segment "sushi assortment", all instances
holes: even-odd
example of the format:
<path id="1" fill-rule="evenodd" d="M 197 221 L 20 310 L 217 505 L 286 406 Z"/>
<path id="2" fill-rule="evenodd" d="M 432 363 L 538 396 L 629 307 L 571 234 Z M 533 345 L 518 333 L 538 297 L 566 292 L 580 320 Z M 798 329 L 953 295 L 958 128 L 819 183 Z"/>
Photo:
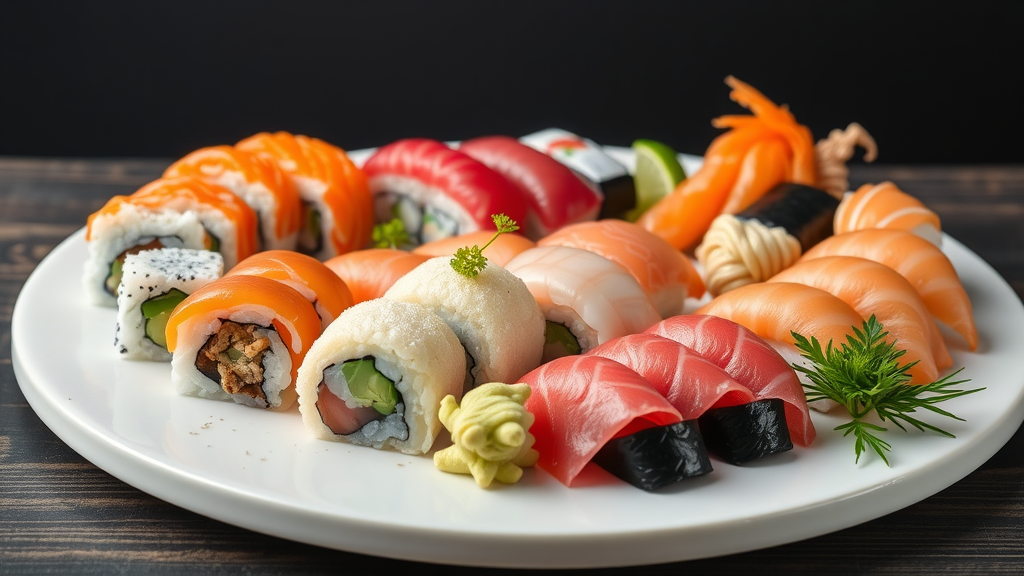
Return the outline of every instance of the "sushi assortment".
<path id="1" fill-rule="evenodd" d="M 91 303 L 119 307 L 114 344 L 124 358 L 170 362 L 171 380 L 179 394 L 288 412 L 294 405 L 311 437 L 416 455 L 429 454 L 446 426 L 454 444 L 433 454 L 439 469 L 471 475 L 480 486 L 516 482 L 534 463 L 568 487 L 591 465 L 646 491 L 711 473 L 719 461 L 733 466 L 812 445 L 816 436 L 805 391 L 813 364 L 805 352 L 810 341 L 843 345 L 869 317 L 886 328 L 879 338 L 904 357 L 908 384 L 926 386 L 946 373 L 953 363 L 939 324 L 950 326 L 973 351 L 979 340 L 967 295 L 938 243 L 941 227 L 933 212 L 889 182 L 847 193 L 845 165 L 857 145 L 876 155 L 875 141 L 856 123 L 815 145 L 808 128 L 747 84 L 728 78 L 733 98 L 753 115 L 719 117 L 714 124 L 728 130 L 707 149 L 703 166 L 630 223 L 622 218 L 636 207 L 636 188 L 628 171 L 589 140 L 555 129 L 522 137 L 487 136 L 452 144 L 417 137 L 384 145 L 358 165 L 340 148 L 315 138 L 281 132 L 257 134 L 238 143 L 200 149 L 175 162 L 161 178 L 129 196 L 115 197 L 88 220 L 84 286 Z"/>

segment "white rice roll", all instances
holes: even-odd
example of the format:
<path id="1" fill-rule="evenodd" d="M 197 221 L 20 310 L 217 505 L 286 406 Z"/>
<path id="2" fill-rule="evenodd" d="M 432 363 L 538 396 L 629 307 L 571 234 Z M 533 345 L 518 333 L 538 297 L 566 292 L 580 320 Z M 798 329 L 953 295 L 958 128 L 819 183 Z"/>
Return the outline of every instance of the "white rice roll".
<path id="1" fill-rule="evenodd" d="M 401 278 L 385 293 L 384 298 L 419 303 L 432 310 L 455 332 L 467 353 L 469 370 L 465 391 L 481 384 L 491 382 L 514 382 L 540 365 L 545 339 L 545 322 L 539 306 L 524 283 L 504 268 L 489 263 L 476 277 L 467 277 L 455 271 L 450 265 L 451 257 L 439 257 L 428 260 Z"/>
<path id="2" fill-rule="evenodd" d="M 170 310 L 153 319 L 156 323 L 147 335 L 147 319 L 143 312 L 143 303 L 165 299 L 172 310 L 176 301 L 175 296 L 188 295 L 223 275 L 223 258 L 219 253 L 203 250 L 175 248 L 153 249 L 126 256 L 121 284 L 118 289 L 118 312 L 115 333 L 115 346 L 122 358 L 161 361 L 171 361 L 171 355 L 166 348 L 163 326 L 170 314 Z"/>
<path id="3" fill-rule="evenodd" d="M 311 347 L 298 373 L 299 408 L 305 424 L 318 438 L 399 451 L 410 454 L 421 454 L 429 451 L 441 428 L 438 413 L 442 399 L 449 394 L 461 399 L 465 364 L 464 353 L 457 337 L 441 319 L 423 306 L 394 300 L 374 299 L 356 305 L 343 312 Z M 367 410 L 348 390 L 344 377 L 325 380 L 325 371 L 351 360 L 361 360 L 371 356 L 376 369 L 392 382 L 399 396 L 395 411 L 388 416 L 372 420 L 352 433 L 337 434 L 325 423 L 319 404 L 323 390 L 332 395 L 335 406 L 341 402 L 352 411 Z"/>
<path id="4" fill-rule="evenodd" d="M 597 254 L 582 249 L 559 246 L 542 246 L 523 251 L 506 264 L 508 271 L 522 280 L 538 304 L 546 321 L 566 327 L 577 341 L 582 353 L 613 338 L 641 332 L 661 319 L 650 298 L 632 275 L 619 265 Z M 546 350 L 544 361 L 551 360 Z"/>
<path id="5" fill-rule="evenodd" d="M 88 259 L 85 264 L 83 278 L 83 288 L 91 304 L 113 307 L 117 305 L 116 295 L 106 287 L 112 264 L 121 254 L 137 246 L 144 245 L 205 249 L 206 233 L 196 212 L 178 212 L 170 209 L 152 210 L 123 202 L 116 211 L 98 212 L 90 222 L 87 235 Z M 112 202 L 125 197 L 116 197 Z"/>

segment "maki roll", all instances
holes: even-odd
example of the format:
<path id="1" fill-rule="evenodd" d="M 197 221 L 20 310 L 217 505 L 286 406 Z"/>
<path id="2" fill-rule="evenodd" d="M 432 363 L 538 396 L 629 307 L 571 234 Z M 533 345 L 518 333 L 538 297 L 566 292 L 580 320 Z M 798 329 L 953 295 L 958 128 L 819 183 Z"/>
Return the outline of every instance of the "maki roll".
<path id="1" fill-rule="evenodd" d="M 237 275 L 260 276 L 280 282 L 294 289 L 304 296 L 313 306 L 321 320 L 322 329 L 336 319 L 342 312 L 353 304 L 352 294 L 345 282 L 336 274 L 315 258 L 295 252 L 280 250 L 273 250 L 256 254 L 241 262 L 230 271 L 227 275 Z"/>
<path id="2" fill-rule="evenodd" d="M 587 352 L 599 344 L 620 336 L 641 332 L 661 319 L 650 299 L 633 277 L 619 265 L 597 254 L 582 249 L 558 246 L 542 246 L 522 252 L 506 265 L 506 269 L 523 281 L 540 307 L 546 322 L 543 357 L 542 361 L 547 362 L 555 358 Z"/>
<path id="3" fill-rule="evenodd" d="M 365 175 L 348 157 L 342 149 L 318 139 L 284 132 L 256 134 L 238 143 L 237 148 L 271 158 L 291 177 L 301 199 L 303 214 L 298 243 L 300 251 L 322 260 L 353 250 L 364 248 L 370 242 L 372 227 L 372 206 Z"/>
<path id="4" fill-rule="evenodd" d="M 171 361 L 171 355 L 167 350 L 165 327 L 173 309 L 192 292 L 220 277 L 223 272 L 223 258 L 219 253 L 202 250 L 167 248 L 156 250 L 148 250 L 125 256 L 122 280 L 118 290 L 118 311 L 115 338 L 115 346 L 122 358 L 164 361 Z"/>
<path id="5" fill-rule="evenodd" d="M 524 222 L 525 235 L 533 241 L 541 238 L 566 225 L 577 222 L 596 219 L 601 209 L 603 196 L 587 185 L 566 166 L 553 158 L 510 137 L 504 136 L 490 136 L 468 140 L 459 145 L 458 150 L 470 156 L 503 175 L 519 188 L 527 204 L 527 213 Z"/>
<path id="6" fill-rule="evenodd" d="M 374 200 L 376 222 L 390 222 L 394 217 L 401 220 L 413 243 L 418 244 L 491 228 L 491 214 L 503 213 L 517 222 L 525 221 L 525 202 L 519 189 L 503 176 L 480 162 L 435 140 L 423 139 L 404 139 L 380 148 L 367 161 L 364 166 Z"/>
<path id="7" fill-rule="evenodd" d="M 223 145 L 196 150 L 171 165 L 164 173 L 164 177 L 190 176 L 225 187 L 243 199 L 257 213 L 258 223 L 259 247 L 263 250 L 295 250 L 302 219 L 301 202 L 297 191 L 290 177 L 284 173 L 274 160 L 229 146 Z"/>
<path id="8" fill-rule="evenodd" d="M 775 187 L 739 214 L 724 214 L 716 217 L 695 254 L 705 270 L 707 289 L 714 297 L 736 288 L 765 280 L 792 265 L 803 253 L 832 234 L 832 223 L 839 201 L 824 191 L 800 184 L 784 183 Z"/>
<path id="9" fill-rule="evenodd" d="M 224 277 L 195 291 L 173 310 L 166 327 L 167 348 L 173 354 L 171 379 L 180 394 L 220 400 L 229 400 L 252 407 L 286 409 L 294 403 L 296 397 L 293 385 L 300 365 L 309 348 L 320 334 L 320 319 L 307 299 L 285 284 L 263 277 L 238 275 Z"/>
<path id="10" fill-rule="evenodd" d="M 545 323 L 540 309 L 527 287 L 519 278 L 500 266 L 488 265 L 475 277 L 464 276 L 454 270 L 449 257 L 439 257 L 428 260 L 398 280 L 384 295 L 384 299 L 399 300 L 421 304 L 435 313 L 454 331 L 465 350 L 467 371 L 465 384 L 466 391 L 480 384 L 491 382 L 513 382 L 540 364 L 544 345 Z"/>
<path id="11" fill-rule="evenodd" d="M 159 179 L 146 185 L 130 196 L 115 196 L 89 218 L 86 232 L 89 254 L 85 267 L 84 280 L 85 290 L 93 303 L 116 307 L 116 291 L 121 279 L 123 263 L 126 255 L 144 250 L 171 247 L 214 250 L 222 254 L 226 270 L 256 251 L 256 214 L 242 200 L 225 188 L 189 177 Z"/>
<path id="12" fill-rule="evenodd" d="M 530 385 L 532 392 L 524 407 L 536 417 L 530 430 L 536 439 L 534 447 L 539 454 L 538 465 L 566 486 L 570 486 L 591 460 L 618 477 L 644 490 L 653 490 L 680 480 L 709 473 L 712 467 L 694 421 L 683 422 L 678 411 L 641 376 L 618 362 L 598 356 L 563 357 L 546 364 L 524 376 L 520 381 Z"/>
<path id="13" fill-rule="evenodd" d="M 462 397 L 465 360 L 458 338 L 443 321 L 423 306 L 394 300 L 376 299 L 350 307 L 331 325 L 310 349 L 298 373 L 299 408 L 305 424 L 317 438 L 421 455 L 430 449 L 442 426 L 438 417 L 442 399 L 447 396 Z"/>

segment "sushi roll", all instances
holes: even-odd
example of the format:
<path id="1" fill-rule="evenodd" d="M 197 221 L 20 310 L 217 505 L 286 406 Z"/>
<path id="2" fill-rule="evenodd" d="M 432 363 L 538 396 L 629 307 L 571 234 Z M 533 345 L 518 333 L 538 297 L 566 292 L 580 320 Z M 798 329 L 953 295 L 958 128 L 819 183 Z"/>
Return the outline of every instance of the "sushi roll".
<path id="1" fill-rule="evenodd" d="M 220 252 L 227 270 L 256 251 L 256 214 L 242 200 L 225 188 L 189 177 L 159 179 L 146 185 L 130 196 L 115 196 L 89 218 L 86 233 L 89 255 L 83 278 L 85 290 L 93 303 L 116 307 L 116 291 L 121 279 L 123 263 L 126 255 L 144 250 L 171 247 L 210 250 Z"/>
<path id="2" fill-rule="evenodd" d="M 626 269 L 637 281 L 648 295 L 663 318 L 683 313 L 686 298 L 700 298 L 705 292 L 704 282 L 688 257 L 671 247 L 667 242 L 638 225 L 621 220 L 606 219 L 601 221 L 577 223 L 561 229 L 538 241 L 538 246 L 564 246 L 584 249 L 605 257 Z"/>
<path id="3" fill-rule="evenodd" d="M 885 229 L 897 229 L 911 232 L 941 247 L 941 224 L 938 216 L 917 199 L 902 191 L 893 182 L 884 182 L 877 185 L 865 184 L 855 192 L 846 195 L 835 212 L 834 223 L 834 234 L 841 234 L 858 230 L 878 228 Z"/>
<path id="4" fill-rule="evenodd" d="M 283 283 L 299 292 L 312 304 L 321 320 L 322 329 L 331 323 L 346 309 L 354 303 L 351 292 L 345 282 L 329 268 L 315 258 L 295 252 L 280 250 L 272 250 L 253 255 L 240 263 L 231 270 L 227 275 L 240 275 L 261 276 Z"/>
<path id="5" fill-rule="evenodd" d="M 523 281 L 540 307 L 546 322 L 543 362 L 564 356 L 585 353 L 598 345 L 614 338 L 643 331 L 661 319 L 650 299 L 637 282 L 625 269 L 604 257 L 582 249 L 558 246 L 544 246 L 525 251 L 506 264 L 506 269 Z"/>
<path id="6" fill-rule="evenodd" d="M 373 248 L 354 251 L 334 257 L 324 262 L 326 266 L 344 281 L 350 290 L 355 304 L 383 296 L 397 280 L 430 258 L 429 256 L 390 248 Z"/>
<path id="7" fill-rule="evenodd" d="M 480 384 L 491 382 L 514 382 L 541 363 L 545 334 L 545 322 L 539 306 L 522 280 L 500 266 L 488 265 L 475 277 L 466 277 L 454 270 L 449 257 L 439 257 L 428 260 L 398 280 L 384 295 L 385 299 L 406 301 L 423 305 L 439 316 L 454 332 L 465 349 L 467 364 L 466 391 Z"/>
<path id="8" fill-rule="evenodd" d="M 566 166 L 553 158 L 510 137 L 504 136 L 490 136 L 471 139 L 460 144 L 458 150 L 466 154 L 503 175 L 519 188 L 527 204 L 527 213 L 524 222 L 525 235 L 532 240 L 537 240 L 568 224 L 596 219 L 600 213 L 603 196 L 587 185 Z"/>
<path id="9" fill-rule="evenodd" d="M 167 248 L 156 250 L 148 250 L 126 256 L 123 267 L 123 277 L 118 289 L 118 312 L 115 333 L 115 346 L 122 358 L 162 361 L 171 361 L 171 355 L 167 350 L 165 327 L 174 307 L 197 289 L 221 277 L 223 270 L 223 258 L 219 253 L 202 250 Z"/>
<path id="10" fill-rule="evenodd" d="M 503 176 L 476 160 L 435 140 L 423 139 L 404 139 L 380 148 L 369 158 L 363 167 L 369 180 L 369 187 L 374 199 L 376 222 L 389 222 L 394 218 L 400 218 L 414 245 L 490 228 L 492 214 L 503 213 L 517 222 L 525 221 L 525 202 L 519 189 Z"/>
<path id="11" fill-rule="evenodd" d="M 715 219 L 696 252 L 696 256 L 704 268 L 708 293 L 716 296 L 742 286 L 763 281 L 792 265 L 802 254 L 828 236 L 832 235 L 832 221 L 839 201 L 824 191 L 798 184 L 784 183 L 774 188 L 745 210 L 735 215 L 723 214 Z"/>
<path id="12" fill-rule="evenodd" d="M 294 404 L 296 396 L 293 383 L 306 352 L 320 334 L 320 319 L 307 299 L 285 284 L 264 277 L 237 275 L 226 276 L 195 291 L 173 310 L 166 327 L 167 348 L 173 354 L 171 378 L 179 394 L 234 402 L 257 408 L 286 409 Z"/>
<path id="13" fill-rule="evenodd" d="M 370 242 L 372 227 L 372 205 L 365 174 L 351 161 L 343 150 L 319 139 L 282 132 L 257 134 L 239 142 L 236 147 L 242 150 L 271 158 L 291 177 L 301 199 L 303 213 L 298 242 L 299 251 L 313 256 L 322 261 L 337 255 L 366 247 Z"/>
<path id="14" fill-rule="evenodd" d="M 295 250 L 302 219 L 300 197 L 290 177 L 284 173 L 274 160 L 230 146 L 223 145 L 199 149 L 187 155 L 170 166 L 164 173 L 164 177 L 190 176 L 225 187 L 240 197 L 256 212 L 258 220 L 259 250 Z"/>
<path id="15" fill-rule="evenodd" d="M 421 455 L 430 449 L 442 427 L 438 416 L 442 399 L 451 394 L 456 400 L 462 398 L 465 363 L 462 348 L 454 332 L 438 317 L 421 305 L 396 300 L 376 299 L 354 306 L 343 313 L 310 349 L 298 375 L 299 408 L 305 424 L 317 438 Z"/>
<path id="16" fill-rule="evenodd" d="M 540 455 L 537 465 L 553 475 L 561 483 L 570 487 L 590 461 L 623 480 L 645 490 L 654 490 L 683 479 L 710 473 L 712 467 L 695 421 L 682 421 L 679 412 L 640 375 L 619 363 L 600 356 L 576 356 L 561 358 L 544 365 L 524 376 L 519 382 L 529 384 L 532 392 L 524 407 L 536 417 L 531 432 L 536 438 L 534 447 Z"/>

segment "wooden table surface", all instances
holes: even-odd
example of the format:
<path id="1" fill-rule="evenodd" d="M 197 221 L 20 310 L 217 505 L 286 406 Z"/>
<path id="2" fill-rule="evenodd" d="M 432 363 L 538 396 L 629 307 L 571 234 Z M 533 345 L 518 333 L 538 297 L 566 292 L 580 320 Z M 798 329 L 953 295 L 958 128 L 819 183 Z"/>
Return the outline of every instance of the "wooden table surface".
<path id="1" fill-rule="evenodd" d="M 250 532 L 170 505 L 119 481 L 75 453 L 45 427 L 25 400 L 11 366 L 11 314 L 20 289 L 36 265 L 60 241 L 84 225 L 87 216 L 114 194 L 127 194 L 160 174 L 168 160 L 71 160 L 0 158 L 0 451 L 0 574 L 300 574 L 343 571 L 347 574 L 381 574 L 386 567 L 458 575 L 478 572 L 471 568 L 426 565 L 324 549 Z M 908 508 L 852 528 L 797 543 L 726 557 L 647 567 L 647 574 L 676 574 L 689 570 L 725 573 L 776 571 L 791 573 L 1024 573 L 1024 433 L 1019 431 L 993 458 L 955 485 Z M 851 182 L 891 180 L 923 200 L 942 217 L 945 230 L 992 265 L 1012 286 L 1019 298 L 1024 290 L 1024 166 L 956 167 L 855 166 Z M 1024 363 L 1012 381 L 1024 382 Z"/>

